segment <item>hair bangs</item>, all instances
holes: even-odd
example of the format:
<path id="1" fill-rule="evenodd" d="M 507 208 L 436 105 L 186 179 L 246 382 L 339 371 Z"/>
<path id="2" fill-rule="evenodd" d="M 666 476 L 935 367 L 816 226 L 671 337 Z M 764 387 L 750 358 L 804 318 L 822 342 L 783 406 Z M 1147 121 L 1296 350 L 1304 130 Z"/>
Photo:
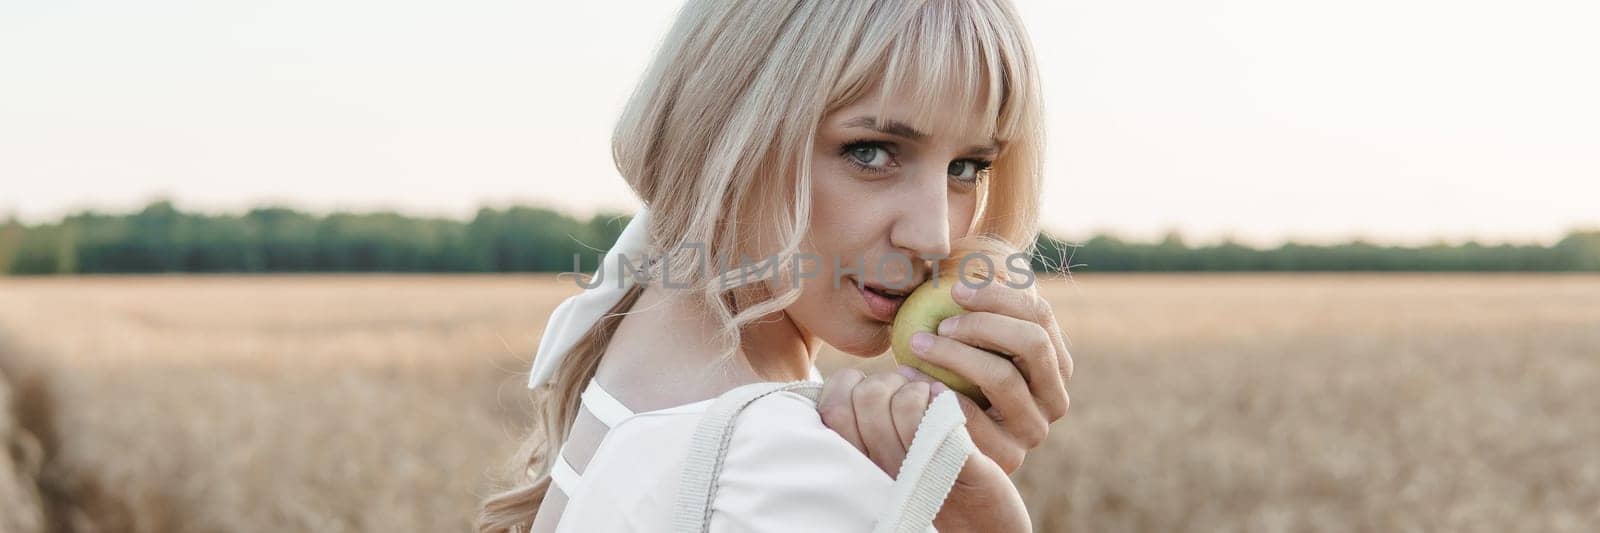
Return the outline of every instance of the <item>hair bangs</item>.
<path id="1" fill-rule="evenodd" d="M 863 42 L 844 69 L 838 88 L 828 104 L 829 111 L 868 98 L 876 98 L 874 116 L 882 120 L 891 118 L 927 132 L 936 115 L 955 112 L 954 127 L 1002 143 L 1023 134 L 1025 114 L 1038 111 L 1020 108 L 1028 99 L 1015 98 L 1026 72 L 1018 68 L 1026 52 L 1016 46 L 1022 37 L 1008 33 L 1013 26 L 1007 23 L 1001 10 L 985 1 L 932 0 L 925 2 L 890 3 L 870 16 L 867 42 Z M 914 116 L 886 117 L 884 110 L 891 97 L 905 98 L 914 103 Z M 875 42 L 869 37 L 875 35 L 887 36 Z"/>

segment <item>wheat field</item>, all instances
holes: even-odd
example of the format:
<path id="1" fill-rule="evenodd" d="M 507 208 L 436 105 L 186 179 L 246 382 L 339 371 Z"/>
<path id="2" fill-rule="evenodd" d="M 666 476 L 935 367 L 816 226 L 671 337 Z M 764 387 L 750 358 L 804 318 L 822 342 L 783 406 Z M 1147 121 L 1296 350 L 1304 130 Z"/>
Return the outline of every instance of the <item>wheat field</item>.
<path id="1" fill-rule="evenodd" d="M 1594 275 L 1132 275 L 1080 274 L 1041 282 L 1068 336 L 1077 365 L 1072 410 L 1015 475 L 1039 531 L 1593 531 L 1600 527 L 1600 281 Z M 524 377 L 545 317 L 575 286 L 548 276 L 356 276 L 0 278 L 0 532 L 466 531 L 475 504 L 511 454 L 528 418 Z M 857 362 L 829 351 L 819 365 L 824 372 Z M 887 369 L 884 357 L 864 364 Z"/>

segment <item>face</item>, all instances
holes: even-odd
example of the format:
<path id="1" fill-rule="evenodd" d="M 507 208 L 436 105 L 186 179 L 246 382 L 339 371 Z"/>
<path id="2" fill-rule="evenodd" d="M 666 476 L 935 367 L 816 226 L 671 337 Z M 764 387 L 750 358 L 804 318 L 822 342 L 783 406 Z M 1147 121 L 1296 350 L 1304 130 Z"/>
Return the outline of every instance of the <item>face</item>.
<path id="1" fill-rule="evenodd" d="M 799 329 L 847 353 L 869 357 L 881 354 L 888 348 L 890 324 L 904 294 L 931 276 L 931 258 L 950 254 L 951 241 L 965 235 L 972 223 L 989 165 L 1001 147 L 991 138 L 968 131 L 956 131 L 956 113 L 941 114 L 920 129 L 909 125 L 915 110 L 905 97 L 889 94 L 881 117 L 874 117 L 877 102 L 871 97 L 822 117 L 812 156 L 812 223 L 802 250 L 821 260 L 802 262 L 802 270 L 817 275 L 801 280 L 801 296 L 786 311 Z"/>

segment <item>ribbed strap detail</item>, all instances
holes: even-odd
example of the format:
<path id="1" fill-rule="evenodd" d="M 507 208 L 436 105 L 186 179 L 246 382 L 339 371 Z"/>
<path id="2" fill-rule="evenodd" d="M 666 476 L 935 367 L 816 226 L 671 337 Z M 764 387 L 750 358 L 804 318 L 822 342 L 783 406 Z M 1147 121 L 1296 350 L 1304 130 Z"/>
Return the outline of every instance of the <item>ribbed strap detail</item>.
<path id="1" fill-rule="evenodd" d="M 719 397 L 704 414 L 693 435 L 680 481 L 680 491 L 670 531 L 685 533 L 704 533 L 709 530 L 711 511 L 717 488 L 716 478 L 719 474 L 733 436 L 734 420 L 742 410 L 758 399 L 772 393 L 788 390 L 801 394 L 814 402 L 819 401 L 822 383 L 811 381 L 796 381 L 785 383 L 764 382 L 740 386 Z"/>
<path id="2" fill-rule="evenodd" d="M 932 523 L 969 455 L 976 449 L 965 427 L 965 416 L 953 391 L 947 391 L 935 397 L 926 410 L 892 487 L 889 502 L 874 528 L 874 533 L 924 533 L 932 529 Z M 742 386 L 726 393 L 708 409 L 693 435 L 680 481 L 680 491 L 671 528 L 676 533 L 705 533 L 709 531 L 712 507 L 717 488 L 716 482 L 733 435 L 733 424 L 738 414 L 755 400 L 772 393 L 787 390 L 801 394 L 815 403 L 820 401 L 822 384 L 814 381 L 798 381 L 786 383 L 758 383 Z"/>
<path id="3" fill-rule="evenodd" d="M 948 390 L 935 397 L 925 412 L 891 491 L 890 503 L 874 529 L 874 533 L 925 533 L 931 525 L 968 457 L 976 448 L 965 428 L 965 418 L 954 392 Z"/>

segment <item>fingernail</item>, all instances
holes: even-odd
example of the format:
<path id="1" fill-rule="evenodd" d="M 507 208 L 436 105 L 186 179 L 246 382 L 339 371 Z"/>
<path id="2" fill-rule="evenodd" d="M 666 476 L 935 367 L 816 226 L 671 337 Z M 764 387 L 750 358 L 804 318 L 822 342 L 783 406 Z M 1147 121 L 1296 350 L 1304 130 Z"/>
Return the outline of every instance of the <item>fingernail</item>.
<path id="1" fill-rule="evenodd" d="M 942 320 L 937 329 L 939 335 L 944 336 L 950 336 L 956 326 L 959 316 L 953 316 Z"/>
<path id="2" fill-rule="evenodd" d="M 899 365 L 896 369 L 897 373 L 908 379 L 915 379 L 915 370 L 908 366 L 903 365 Z"/>
<path id="3" fill-rule="evenodd" d="M 959 301 L 964 301 L 972 297 L 975 292 L 975 288 L 969 285 L 968 283 L 958 280 L 955 287 L 953 289 L 953 297 Z"/>
<path id="4" fill-rule="evenodd" d="M 950 389 L 944 383 L 940 382 L 934 382 L 931 386 L 931 391 L 934 397 L 945 391 Z"/>
<path id="5" fill-rule="evenodd" d="M 914 352 L 921 354 L 926 352 L 931 346 L 933 342 L 933 335 L 926 332 L 919 331 L 912 335 L 910 341 L 910 346 Z"/>
<path id="6" fill-rule="evenodd" d="M 905 371 L 910 379 L 917 381 L 926 381 L 931 382 L 936 380 L 919 369 L 913 366 L 905 366 Z"/>

